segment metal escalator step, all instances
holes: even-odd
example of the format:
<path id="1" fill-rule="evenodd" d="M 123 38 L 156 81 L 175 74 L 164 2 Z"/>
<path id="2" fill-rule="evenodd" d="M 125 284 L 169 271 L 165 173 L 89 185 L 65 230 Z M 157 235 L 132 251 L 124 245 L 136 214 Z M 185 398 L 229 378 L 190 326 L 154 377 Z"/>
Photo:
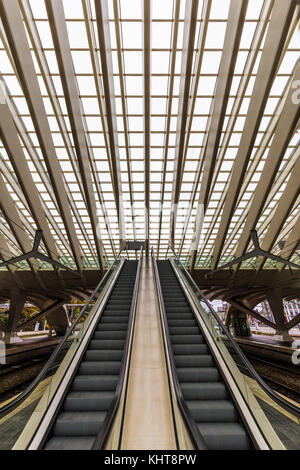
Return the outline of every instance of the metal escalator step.
<path id="1" fill-rule="evenodd" d="M 106 316 L 102 318 L 100 323 L 117 323 L 117 324 L 125 322 L 124 321 L 124 316 L 110 315 L 106 315 Z M 125 310 L 123 311 L 127 313 L 127 316 L 129 312 Z"/>
<path id="2" fill-rule="evenodd" d="M 121 304 L 107 304 L 106 307 L 106 311 L 113 310 L 111 311 L 118 310 L 123 310 L 125 312 L 129 313 L 130 309 L 130 304 L 125 304 L 127 305 Z"/>
<path id="3" fill-rule="evenodd" d="M 168 319 L 168 323 L 169 327 L 190 327 L 197 326 L 197 324 L 195 320 L 193 319 Z"/>
<path id="4" fill-rule="evenodd" d="M 177 368 L 177 372 L 178 376 L 180 382 L 212 382 L 220 380 L 220 375 L 218 369 L 214 367 L 192 367 L 188 368 Z"/>
<path id="5" fill-rule="evenodd" d="M 102 323 L 100 322 L 96 329 L 96 331 L 104 332 L 115 331 L 126 331 L 128 327 L 128 322 L 120 323 Z"/>
<path id="6" fill-rule="evenodd" d="M 200 334 L 188 334 L 172 335 L 171 333 L 171 340 L 172 344 L 199 344 L 203 343 L 203 336 Z"/>
<path id="7" fill-rule="evenodd" d="M 91 450 L 96 436 L 65 436 L 63 437 L 52 437 L 46 444 L 44 448 L 46 450 Z"/>
<path id="8" fill-rule="evenodd" d="M 123 330 L 119 331 L 114 330 L 112 331 L 102 331 L 96 330 L 93 336 L 94 339 L 102 339 L 106 340 L 110 339 L 119 340 L 125 339 L 126 335 L 126 331 Z"/>
<path id="9" fill-rule="evenodd" d="M 104 340 L 92 339 L 89 345 L 90 350 L 91 349 L 112 349 L 114 350 L 121 349 L 123 350 L 125 342 L 125 340 Z"/>
<path id="10" fill-rule="evenodd" d="M 177 367 L 213 367 L 214 365 L 214 361 L 212 356 L 210 355 L 175 355 L 175 363 Z"/>
<path id="11" fill-rule="evenodd" d="M 179 320 L 177 321 L 184 320 L 191 320 L 195 321 L 194 318 L 193 314 L 190 312 L 186 313 L 167 313 L 168 324 L 170 320 Z"/>
<path id="12" fill-rule="evenodd" d="M 174 307 L 179 308 L 183 307 L 184 308 L 189 306 L 186 300 L 179 300 L 175 301 L 173 300 L 169 300 L 165 299 L 165 305 L 166 309 Z"/>
<path id="13" fill-rule="evenodd" d="M 107 411 L 112 401 L 114 396 L 114 392 L 108 391 L 103 391 L 99 393 L 98 391 L 82 391 L 80 392 L 69 392 L 64 403 L 63 407 L 64 411 Z"/>
<path id="14" fill-rule="evenodd" d="M 180 388 L 181 386 L 182 393 L 185 400 L 218 400 L 227 399 L 228 395 L 226 388 L 223 382 L 208 382 L 207 383 L 203 382 L 200 383 L 190 382 L 181 383 Z"/>
<path id="15" fill-rule="evenodd" d="M 199 423 L 197 425 L 207 445 L 209 450 L 246 450 L 250 448 L 249 440 L 245 431 L 243 427 L 238 423 Z"/>
<path id="16" fill-rule="evenodd" d="M 237 413 L 231 401 L 227 400 L 188 400 L 186 402 L 192 416 L 197 423 L 208 422 L 208 423 L 219 422 L 225 423 L 237 421 L 238 418 Z"/>
<path id="17" fill-rule="evenodd" d="M 198 326 L 186 327 L 182 326 L 180 327 L 169 327 L 170 334 L 173 335 L 184 335 L 182 336 L 191 335 L 196 335 L 199 333 L 200 335 L 200 330 Z"/>
<path id="18" fill-rule="evenodd" d="M 78 372 L 79 375 L 97 375 L 97 374 L 101 375 L 105 374 L 114 375 L 119 373 L 121 364 L 121 361 L 105 361 L 101 362 L 91 361 L 82 361 L 79 367 Z"/>
<path id="19" fill-rule="evenodd" d="M 93 435 L 96 436 L 102 424 L 106 414 L 106 412 L 96 411 L 81 411 L 69 412 L 70 411 L 60 413 L 53 427 L 53 436 L 89 436 Z"/>
<path id="20" fill-rule="evenodd" d="M 166 307 L 166 310 L 167 314 L 172 313 L 192 313 L 190 308 L 189 306 L 183 307 L 181 306 L 177 307 L 173 306 L 171 307 Z"/>
<path id="21" fill-rule="evenodd" d="M 125 302 L 130 301 L 131 303 L 132 297 L 131 295 L 126 295 L 122 293 L 116 293 L 112 295 L 111 296 L 109 300 L 111 301 L 112 300 L 124 301 Z"/>
<path id="22" fill-rule="evenodd" d="M 207 354 L 209 353 L 209 349 L 207 345 L 205 344 L 173 344 L 172 348 L 173 350 L 174 355 L 183 355 L 188 354 L 186 355 L 193 354 Z"/>
<path id="23" fill-rule="evenodd" d="M 99 350 L 95 349 L 97 350 L 87 350 L 84 356 L 84 361 L 121 361 L 123 356 L 123 351 L 121 350 Z"/>
<path id="24" fill-rule="evenodd" d="M 117 385 L 119 377 L 118 375 L 80 375 L 75 377 L 71 386 L 71 390 L 74 391 L 114 391 Z"/>
<path id="25" fill-rule="evenodd" d="M 117 306 L 119 305 L 128 307 L 129 305 L 130 307 L 131 301 L 132 299 L 123 300 L 121 299 L 109 299 L 109 300 L 106 307 L 107 309 L 107 306 Z"/>
<path id="26" fill-rule="evenodd" d="M 127 310 L 117 309 L 113 309 L 115 310 L 104 310 L 100 321 L 101 323 L 103 318 L 107 318 L 109 316 L 114 317 L 112 316 L 117 316 L 128 317 L 129 315 L 129 311 Z"/>

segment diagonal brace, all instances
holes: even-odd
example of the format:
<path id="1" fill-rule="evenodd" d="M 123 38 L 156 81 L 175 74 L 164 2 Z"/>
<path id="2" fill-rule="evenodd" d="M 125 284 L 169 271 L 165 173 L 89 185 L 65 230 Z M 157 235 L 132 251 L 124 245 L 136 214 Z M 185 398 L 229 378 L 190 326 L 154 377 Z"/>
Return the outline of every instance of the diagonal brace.
<path id="1" fill-rule="evenodd" d="M 20 261 L 32 258 L 39 259 L 47 262 L 58 268 L 67 270 L 81 277 L 80 273 L 68 267 L 57 261 L 52 259 L 49 257 L 38 251 L 42 238 L 43 232 L 40 228 L 36 232 L 33 245 L 33 249 L 31 251 L 16 257 L 14 257 L 1 263 L 0 264 L 0 268 L 13 264 Z"/>

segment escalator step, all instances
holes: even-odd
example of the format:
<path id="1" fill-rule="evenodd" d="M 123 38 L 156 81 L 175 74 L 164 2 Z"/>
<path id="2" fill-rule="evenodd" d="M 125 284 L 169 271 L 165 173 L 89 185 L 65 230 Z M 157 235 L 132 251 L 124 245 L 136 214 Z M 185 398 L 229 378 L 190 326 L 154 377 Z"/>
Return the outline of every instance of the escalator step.
<path id="1" fill-rule="evenodd" d="M 187 327 L 181 326 L 183 327 L 170 327 L 169 330 L 171 335 L 185 336 L 190 335 L 196 335 L 200 333 L 199 327 L 197 326 Z"/>
<path id="2" fill-rule="evenodd" d="M 99 411 L 77 411 L 75 412 L 64 412 L 60 413 L 54 425 L 53 430 L 53 434 L 56 436 L 87 436 L 94 435 L 96 436 L 107 413 Z"/>
<path id="3" fill-rule="evenodd" d="M 197 326 L 197 322 L 193 319 L 181 319 L 183 320 L 175 319 L 169 319 L 168 322 L 169 327 L 187 327 Z"/>
<path id="4" fill-rule="evenodd" d="M 112 375 L 118 374 L 120 370 L 121 362 L 119 361 L 100 362 L 94 361 L 82 361 L 78 370 L 78 374 L 83 375 L 97 375 L 97 374 L 101 375 L 105 374 Z"/>
<path id="5" fill-rule="evenodd" d="M 115 316 L 119 316 L 128 317 L 129 315 L 129 311 L 127 310 L 116 309 L 112 310 L 104 310 L 102 315 L 100 323 L 102 323 L 103 318 L 107 318 L 107 316 L 111 316 L 111 317 Z"/>
<path id="6" fill-rule="evenodd" d="M 186 402 L 192 416 L 197 423 L 207 422 L 211 423 L 216 422 L 220 422 L 224 423 L 233 422 L 237 421 L 237 414 L 235 409 L 232 403 L 228 400 L 189 400 Z"/>
<path id="7" fill-rule="evenodd" d="M 115 331 L 117 330 L 109 331 L 101 331 L 97 330 L 94 334 L 93 339 L 106 340 L 110 339 L 119 340 L 125 339 L 126 335 L 126 331 Z"/>
<path id="8" fill-rule="evenodd" d="M 192 355 L 197 354 L 195 355 L 202 354 L 207 354 L 209 353 L 209 349 L 207 345 L 205 344 L 173 344 L 172 350 L 173 348 L 174 355 Z"/>
<path id="9" fill-rule="evenodd" d="M 169 324 L 169 320 L 194 320 L 194 316 L 193 315 L 190 311 L 189 313 L 167 313 L 167 316 L 168 322 Z"/>
<path id="10" fill-rule="evenodd" d="M 66 436 L 63 437 L 52 437 L 46 444 L 44 449 L 47 450 L 91 450 L 96 436 L 71 436 L 73 437 Z"/>
<path id="11" fill-rule="evenodd" d="M 91 340 L 89 347 L 91 349 L 112 349 L 114 350 L 123 349 L 125 342 L 124 340 L 101 340 L 93 339 L 95 340 Z"/>
<path id="12" fill-rule="evenodd" d="M 84 360 L 85 361 L 121 361 L 123 356 L 123 351 L 121 350 L 103 350 L 99 349 L 101 350 L 89 350 L 85 353 Z"/>
<path id="13" fill-rule="evenodd" d="M 97 326 L 96 331 L 104 332 L 115 331 L 127 331 L 128 326 L 128 322 L 124 322 L 126 323 L 118 323 L 120 324 L 114 323 L 101 323 Z"/>
<path id="14" fill-rule="evenodd" d="M 106 315 L 106 316 L 102 318 L 101 323 L 117 323 L 117 324 L 125 322 L 124 321 L 124 316 L 108 315 Z M 123 311 L 126 312 L 128 316 L 128 313 L 130 312 Z"/>
<path id="15" fill-rule="evenodd" d="M 108 391 L 99 393 L 98 391 L 94 391 L 88 392 L 72 392 L 68 393 L 67 397 L 64 403 L 64 411 L 107 411 L 112 401 L 114 396 L 114 392 Z"/>
<path id="16" fill-rule="evenodd" d="M 117 375 L 81 375 L 76 376 L 72 384 L 71 389 L 73 391 L 114 391 L 117 385 L 119 376 Z"/>
<path id="17" fill-rule="evenodd" d="M 111 311 L 118 310 L 122 310 L 127 312 L 128 314 L 130 310 L 130 304 L 126 304 L 126 305 L 119 303 L 121 304 L 107 304 L 106 307 L 106 311 L 108 311 L 113 310 Z"/>
<path id="18" fill-rule="evenodd" d="M 214 367 L 204 367 L 200 368 L 194 367 L 188 368 L 177 368 L 177 372 L 178 376 L 180 382 L 212 382 L 220 380 L 220 375 L 218 369 Z"/>
<path id="19" fill-rule="evenodd" d="M 210 382 L 206 383 L 204 382 L 200 383 L 190 382 L 185 382 L 180 385 L 185 400 L 218 400 L 227 399 L 228 395 L 226 388 L 223 382 Z"/>
<path id="20" fill-rule="evenodd" d="M 202 424 L 197 424 L 200 432 L 202 435 L 207 445 L 210 450 L 245 450 L 249 449 L 249 441 L 246 433 L 242 426 L 238 423 L 200 423 Z"/>
<path id="21" fill-rule="evenodd" d="M 191 334 L 183 335 L 185 334 L 176 335 L 172 335 L 171 333 L 171 340 L 172 344 L 200 344 L 204 342 L 203 337 L 201 334 Z"/>
<path id="22" fill-rule="evenodd" d="M 176 355 L 175 358 L 175 363 L 177 367 L 183 367 L 187 368 L 192 367 L 213 367 L 214 365 L 214 361 L 212 356 L 210 355 Z"/>
<path id="23" fill-rule="evenodd" d="M 190 310 L 189 306 L 183 307 L 179 307 L 173 306 L 175 307 L 166 307 L 166 312 L 169 313 L 191 313 L 191 308 Z"/>

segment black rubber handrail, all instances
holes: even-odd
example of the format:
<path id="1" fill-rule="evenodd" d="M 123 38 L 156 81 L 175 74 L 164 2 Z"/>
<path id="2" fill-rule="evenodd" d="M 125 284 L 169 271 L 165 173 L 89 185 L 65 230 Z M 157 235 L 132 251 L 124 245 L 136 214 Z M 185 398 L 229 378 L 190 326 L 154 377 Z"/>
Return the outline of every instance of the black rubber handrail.
<path id="1" fill-rule="evenodd" d="M 119 254 L 115 258 L 112 263 L 110 267 L 104 276 L 100 281 L 87 302 L 82 309 L 79 315 L 66 332 L 61 341 L 57 347 L 53 352 L 48 360 L 40 372 L 24 391 L 13 400 L 11 402 L 0 408 L 0 418 L 10 412 L 26 399 L 46 376 L 50 368 L 52 368 L 55 361 L 65 346 L 70 336 L 74 330 L 78 323 L 85 313 L 91 302 L 96 294 L 103 286 L 106 282 L 108 278 L 111 273 L 112 269 L 116 262 L 119 258 L 121 254 L 122 250 L 120 250 Z"/>
<path id="2" fill-rule="evenodd" d="M 127 370 L 127 375 L 125 376 L 126 372 L 127 362 L 129 356 L 129 365 L 132 347 L 132 339 L 134 331 L 134 326 L 140 278 L 141 269 L 143 257 L 143 247 L 140 247 L 139 259 L 134 287 L 130 309 L 128 326 L 121 366 L 120 375 L 113 400 L 107 412 L 102 425 L 93 445 L 92 450 L 99 450 L 103 449 L 109 432 L 114 421 L 115 416 L 119 407 L 122 392 L 125 385 L 125 394 L 128 383 L 129 367 Z M 122 419 L 120 430 L 119 443 L 120 445 L 124 416 L 124 409 Z M 125 409 L 125 402 L 124 407 Z"/>
<path id="3" fill-rule="evenodd" d="M 170 360 L 171 378 L 169 373 L 169 379 L 172 380 L 176 396 L 177 402 L 193 442 L 197 450 L 206 450 L 208 449 L 205 443 L 204 439 L 197 426 L 187 406 L 181 390 L 177 374 L 172 347 L 164 301 L 161 286 L 158 269 L 153 247 L 152 246 L 151 253 L 153 263 L 160 308 L 165 331 L 164 341 L 168 352 L 169 362 Z"/>
<path id="4" fill-rule="evenodd" d="M 216 321 L 232 347 L 237 355 L 244 365 L 254 380 L 258 382 L 267 395 L 283 408 L 287 411 L 295 415 L 300 422 L 300 409 L 296 406 L 286 400 L 269 387 L 266 383 L 256 371 L 251 364 L 236 342 L 227 328 L 223 323 L 217 314 L 214 310 L 210 303 L 206 298 L 204 294 L 197 285 L 194 280 L 190 274 L 184 266 L 171 245 L 168 246 L 172 251 L 177 261 L 181 266 L 187 279 L 193 286 L 196 290 L 196 295 L 200 300 L 204 302 L 209 309 L 211 314 Z"/>

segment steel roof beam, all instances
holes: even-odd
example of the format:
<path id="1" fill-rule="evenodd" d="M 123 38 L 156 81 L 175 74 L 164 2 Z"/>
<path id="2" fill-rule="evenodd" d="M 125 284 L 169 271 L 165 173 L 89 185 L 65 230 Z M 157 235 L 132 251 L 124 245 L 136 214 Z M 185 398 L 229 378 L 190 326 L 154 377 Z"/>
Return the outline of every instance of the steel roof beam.
<path id="1" fill-rule="evenodd" d="M 209 198 L 210 186 L 212 179 L 219 147 L 220 140 L 226 112 L 233 76 L 239 45 L 244 23 L 248 2 L 242 2 L 239 0 L 231 0 L 229 13 L 223 49 L 217 82 L 215 90 L 212 112 L 212 116 L 205 148 L 203 156 L 204 162 L 198 205 L 201 211 L 199 215 L 197 214 L 194 230 L 194 238 L 192 241 L 192 249 L 191 268 L 193 271 L 194 268 L 202 227 L 203 218 L 207 208 Z"/>
<path id="2" fill-rule="evenodd" d="M 112 182 L 114 190 L 116 208 L 118 217 L 120 245 L 122 245 L 125 238 L 123 198 L 121 179 L 119 147 L 117 127 L 116 110 L 113 69 L 110 33 L 108 5 L 107 0 L 98 1 L 94 0 L 95 6 L 97 25 L 100 53 L 102 76 L 106 113 L 106 121 L 108 130 L 112 172 Z"/>
<path id="3" fill-rule="evenodd" d="M 0 105 L 0 133 L 3 143 L 8 154 L 12 165 L 17 176 L 19 183 L 26 198 L 27 203 L 38 228 L 42 229 L 44 234 L 43 239 L 47 250 L 50 256 L 58 258 L 55 242 L 50 231 L 47 219 L 43 210 L 37 189 L 34 183 L 24 155 L 14 123 L 7 106 L 3 98 Z M 1 89 L 0 91 L 0 98 L 1 96 Z"/>
<path id="4" fill-rule="evenodd" d="M 61 0 L 45 0 L 51 30 L 63 88 L 75 146 L 85 198 L 93 232 L 94 239 L 99 261 L 100 270 L 104 271 L 102 259 L 103 255 L 103 248 L 102 243 L 97 232 L 98 219 L 93 184 L 89 162 L 90 160 L 89 149 L 87 145 L 83 120 L 80 104 L 79 90 L 76 81 L 70 47 L 63 6 Z"/>
<path id="5" fill-rule="evenodd" d="M 151 130 L 150 125 L 151 103 L 151 0 L 144 0 L 143 3 L 143 73 L 144 99 L 144 152 L 145 192 L 145 248 L 146 256 L 150 255 L 149 254 L 150 208 L 150 136 Z"/>
<path id="6" fill-rule="evenodd" d="M 0 230 L 0 256 L 3 261 L 6 261 L 11 257 L 7 254 L 11 252 L 4 236 Z M 19 288 L 23 288 L 24 286 L 20 279 L 19 279 L 18 275 L 16 271 L 16 267 L 12 265 L 9 265 L 6 267 L 11 276 L 11 279 L 15 285 L 16 284 Z"/>
<path id="7" fill-rule="evenodd" d="M 286 39 L 294 12 L 295 6 L 295 0 L 288 0 L 284 2 L 280 0 L 275 0 L 273 11 L 268 29 L 264 46 L 255 81 L 241 140 L 230 178 L 230 185 L 226 196 L 219 229 L 217 234 L 213 252 L 213 258 L 211 268 L 213 271 L 218 264 L 228 229 L 235 207 L 254 143 L 268 97 L 271 88 Z"/>
<path id="8" fill-rule="evenodd" d="M 108 127 L 106 119 L 106 110 L 103 87 L 101 81 L 101 75 L 99 55 L 98 53 L 99 49 L 97 44 L 95 31 L 94 28 L 93 13 L 91 7 L 91 0 L 81 0 L 89 47 L 91 60 L 97 97 L 100 113 L 100 117 L 102 126 L 106 152 L 107 152 L 107 158 L 111 176 L 114 196 L 116 202 L 117 198 L 113 178 L 113 168 L 108 135 Z M 91 164 L 98 195 L 102 210 L 106 228 L 113 254 L 116 255 L 116 250 L 111 230 L 110 223 L 106 207 L 105 200 L 102 189 L 94 159 L 92 159 Z M 88 133 L 86 138 L 89 138 Z"/>
<path id="9" fill-rule="evenodd" d="M 182 52 L 180 80 L 176 132 L 174 175 L 171 204 L 170 233 L 170 240 L 171 244 L 175 249 L 174 244 L 175 232 L 177 213 L 177 208 L 179 200 L 181 183 L 182 183 L 184 147 L 186 132 L 187 114 L 190 95 L 190 86 L 194 52 L 194 48 L 197 20 L 198 8 L 199 0 L 186 0 L 186 4 L 184 20 L 184 26 Z"/>
<path id="10" fill-rule="evenodd" d="M 176 60 L 176 55 L 178 35 L 179 24 L 178 23 L 180 11 L 180 0 L 176 0 L 174 12 L 174 18 L 172 34 L 172 45 L 170 71 L 169 89 L 168 96 L 168 101 L 167 116 L 165 128 L 165 135 L 162 178 L 160 208 L 159 220 L 158 233 L 159 233 L 157 247 L 157 257 L 159 257 L 161 236 L 162 220 L 163 205 L 165 193 L 166 174 L 168 159 L 169 143 L 172 108 L 173 98 L 174 83 L 174 79 Z"/>
<path id="11" fill-rule="evenodd" d="M 76 264 L 79 270 L 82 270 L 81 251 L 74 226 L 62 175 L 62 171 L 57 158 L 46 113 L 37 78 L 21 14 L 21 11 L 17 0 L 3 0 L 0 4 L 0 12 L 9 45 L 28 105 L 32 119 L 49 174 L 59 208 L 61 217 L 64 223 Z M 46 236 L 44 227 L 41 227 Z"/>
<path id="12" fill-rule="evenodd" d="M 300 108 L 298 103 L 293 100 L 294 88 L 291 86 L 276 128 L 270 149 L 259 181 L 255 190 L 244 226 L 240 236 L 235 255 L 237 257 L 241 256 L 245 251 L 250 241 L 250 230 L 255 227 L 260 216 L 279 169 L 283 157 L 297 126 L 300 115 Z M 291 195 L 298 189 L 300 178 L 299 158 L 294 168 L 287 186 L 287 191 Z M 300 81 L 300 60 L 294 71 L 292 83 L 298 80 Z M 272 224 L 278 220 L 275 214 L 271 223 Z M 297 174 L 298 170 L 298 183 L 294 176 Z M 288 212 L 289 214 L 290 204 L 287 204 Z M 292 181 L 296 183 L 293 188 Z M 291 197 L 291 201 L 295 198 Z"/>
<path id="13" fill-rule="evenodd" d="M 1 173 L 0 174 L 0 192 L 1 196 L 0 201 L 0 207 L 6 219 L 11 231 L 15 238 L 22 252 L 25 253 L 31 250 L 32 243 L 29 238 L 28 233 L 22 227 L 22 222 L 17 209 L 15 203 L 10 194 Z M 32 271 L 35 275 L 38 282 L 41 288 L 45 288 L 44 284 L 38 272 L 36 265 L 30 260 L 27 261 Z"/>
<path id="14" fill-rule="evenodd" d="M 113 0 L 113 5 L 115 22 L 115 28 L 117 51 L 118 62 L 119 72 L 119 77 L 121 97 L 122 109 L 122 117 L 124 130 L 124 134 L 128 179 L 129 192 L 131 208 L 130 209 L 131 214 L 132 224 L 134 239 L 136 239 L 136 228 L 134 208 L 133 185 L 131 171 L 131 163 L 130 159 L 131 155 L 130 148 L 130 135 L 128 131 L 128 122 L 126 100 L 126 92 L 123 61 L 122 58 L 123 54 L 122 49 L 122 40 L 120 28 L 120 18 L 119 13 L 118 0 Z"/>
<path id="15" fill-rule="evenodd" d="M 284 258 L 285 259 L 290 260 L 299 244 L 300 240 L 300 215 L 299 215 L 293 227 L 288 236 L 285 244 L 281 251 L 280 250 L 279 256 Z M 280 263 L 278 263 L 277 267 L 280 271 L 284 270 L 286 266 Z"/>

